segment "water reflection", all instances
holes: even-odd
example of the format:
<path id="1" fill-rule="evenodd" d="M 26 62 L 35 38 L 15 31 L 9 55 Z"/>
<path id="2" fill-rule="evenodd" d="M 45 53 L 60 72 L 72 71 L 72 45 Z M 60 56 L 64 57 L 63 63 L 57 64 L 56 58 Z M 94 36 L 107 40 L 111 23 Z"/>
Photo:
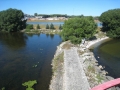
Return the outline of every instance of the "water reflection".
<path id="1" fill-rule="evenodd" d="M 34 33 L 26 33 L 27 36 L 32 37 L 35 35 L 37 35 L 39 38 L 40 34 L 41 33 L 32 34 Z"/>
<path id="2" fill-rule="evenodd" d="M 108 40 L 108 41 L 103 43 L 99 45 L 95 45 L 94 48 L 93 53 L 94 51 L 95 56 L 97 59 L 99 63 L 100 64 L 104 66 L 105 66 L 105 70 L 108 71 L 108 75 L 109 75 L 115 78 L 119 78 L 120 76 L 120 69 L 119 71 L 120 65 L 120 52 L 119 54 L 120 50 L 120 47 L 119 49 L 120 45 L 120 40 L 118 39 L 112 39 Z M 96 57 L 100 56 L 99 57 L 99 58 Z"/>
<path id="3" fill-rule="evenodd" d="M 50 34 L 51 39 L 53 39 L 54 38 L 54 34 Z"/>
<path id="4" fill-rule="evenodd" d="M 27 36 L 22 33 L 3 33 L 5 34 L 1 33 L 0 34 L 0 42 L 12 49 L 19 49 L 23 47 L 25 47 L 26 43 Z"/>
<path id="5" fill-rule="evenodd" d="M 22 83 L 26 82 L 30 80 L 37 80 L 37 84 L 34 87 L 35 90 L 48 90 L 49 85 L 51 77 L 52 72 L 51 71 L 51 61 L 53 58 L 56 48 L 56 46 L 60 44 L 61 40 L 62 39 L 58 36 L 60 35 L 52 35 L 52 40 L 50 36 L 48 37 L 44 34 L 32 34 L 14 33 L 16 34 L 10 33 L 5 33 L 3 34 L 4 35 L 0 34 L 0 89 L 5 86 L 5 90 L 25 90 L 25 87 L 22 86 Z M 20 49 L 16 49 L 16 47 L 19 48 Z M 18 47 L 16 46 L 13 45 L 18 45 Z M 24 47 L 25 48 L 20 48 L 20 47 Z M 12 43 L 16 42 L 15 43 L 15 44 Z M 18 40 L 21 39 L 23 40 Z M 34 67 L 35 66 L 37 67 Z"/>

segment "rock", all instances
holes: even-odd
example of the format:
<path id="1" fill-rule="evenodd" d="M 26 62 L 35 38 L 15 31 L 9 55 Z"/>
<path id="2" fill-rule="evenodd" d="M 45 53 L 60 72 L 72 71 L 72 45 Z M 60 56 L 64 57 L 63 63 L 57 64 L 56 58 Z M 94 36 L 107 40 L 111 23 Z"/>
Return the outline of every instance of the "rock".
<path id="1" fill-rule="evenodd" d="M 116 90 L 120 90 L 120 87 L 116 87 Z"/>
<path id="2" fill-rule="evenodd" d="M 100 69 L 104 69 L 103 68 L 100 64 L 99 67 Z"/>
<path id="3" fill-rule="evenodd" d="M 109 81 L 114 79 L 114 78 L 110 76 L 106 76 L 106 79 Z"/>

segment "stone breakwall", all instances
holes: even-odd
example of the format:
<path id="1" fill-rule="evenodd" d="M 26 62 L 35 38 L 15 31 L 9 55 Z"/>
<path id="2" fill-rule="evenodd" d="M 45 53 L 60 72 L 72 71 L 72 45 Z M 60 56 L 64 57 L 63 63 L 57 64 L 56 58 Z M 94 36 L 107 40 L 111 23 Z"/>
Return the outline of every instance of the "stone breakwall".
<path id="1" fill-rule="evenodd" d="M 109 81 L 113 79 L 115 79 L 107 75 L 109 73 L 104 69 L 105 67 L 103 66 L 98 64 L 98 62 L 95 58 L 93 53 L 88 49 L 90 47 L 90 45 L 88 45 L 89 47 L 87 47 L 87 49 L 85 45 L 76 46 L 72 45 L 70 46 L 75 47 L 77 48 L 77 52 L 80 58 L 81 58 L 80 61 L 83 68 L 83 72 L 84 71 L 87 78 L 88 82 L 90 86 L 90 88 L 91 88 L 98 85 L 103 83 L 107 81 Z M 65 77 L 64 77 L 65 75 L 64 62 L 63 63 L 59 63 L 60 65 L 59 69 L 58 67 L 56 71 L 55 73 L 54 71 L 52 78 L 49 89 L 52 90 L 65 90 Z M 54 57 L 55 58 L 60 55 L 60 54 L 64 52 L 65 48 L 62 47 L 67 43 L 65 42 L 64 42 L 58 46 L 55 54 Z M 116 87 L 112 87 L 112 88 L 108 90 L 120 90 L 120 88 Z M 52 61 L 52 65 L 54 68 L 53 61 L 54 63 L 54 58 Z M 108 38 L 103 38 L 105 39 L 100 39 L 99 41 L 107 39 Z M 94 41 L 94 44 L 98 42 L 98 39 L 95 43 Z M 93 41 L 92 43 L 91 45 L 93 45 Z M 71 44 L 70 41 L 69 44 Z M 89 42 L 90 44 L 90 41 Z"/>
<path id="2" fill-rule="evenodd" d="M 104 40 L 108 39 L 108 37 L 106 37 L 92 41 L 87 42 L 86 40 L 86 43 L 82 44 L 81 43 L 79 49 L 78 47 L 78 52 L 80 56 L 83 60 L 82 63 L 83 61 L 83 67 L 89 83 L 91 88 L 103 83 L 114 79 L 113 77 L 109 76 L 108 77 L 108 73 L 109 72 L 105 71 L 105 66 L 99 65 L 98 62 L 94 56 L 93 52 L 90 51 L 89 48 L 91 45 L 95 45 L 94 44 Z M 118 87 L 113 87 L 108 90 L 120 90 L 120 88 Z"/>

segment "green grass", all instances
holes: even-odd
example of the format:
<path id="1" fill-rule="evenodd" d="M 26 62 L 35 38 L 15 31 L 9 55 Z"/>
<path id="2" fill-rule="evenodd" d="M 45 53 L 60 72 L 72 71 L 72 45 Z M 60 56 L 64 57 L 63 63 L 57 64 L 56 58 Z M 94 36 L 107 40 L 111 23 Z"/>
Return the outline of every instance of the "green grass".
<path id="1" fill-rule="evenodd" d="M 97 74 L 97 76 L 96 76 L 98 84 L 102 82 L 102 80 L 105 80 L 99 75 L 101 74 Z"/>
<path id="2" fill-rule="evenodd" d="M 89 71 L 87 72 L 95 73 L 95 68 L 91 65 L 89 65 L 87 69 Z"/>
<path id="3" fill-rule="evenodd" d="M 61 62 L 62 64 L 64 60 L 63 57 L 64 53 L 62 53 L 60 54 L 54 58 L 53 62 L 53 66 L 52 70 L 53 74 L 61 64 Z"/>

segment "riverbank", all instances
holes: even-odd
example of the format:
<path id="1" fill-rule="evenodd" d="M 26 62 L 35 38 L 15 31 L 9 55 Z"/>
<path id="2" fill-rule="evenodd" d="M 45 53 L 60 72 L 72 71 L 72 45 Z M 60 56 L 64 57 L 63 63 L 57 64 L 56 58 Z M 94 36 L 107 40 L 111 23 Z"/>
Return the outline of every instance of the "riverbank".
<path id="1" fill-rule="evenodd" d="M 63 50 L 63 47 L 67 47 L 67 49 L 71 48 L 72 47 L 76 47 L 78 50 L 79 57 L 83 59 L 79 62 L 82 62 L 82 64 L 85 74 L 87 77 L 88 83 L 89 81 L 90 88 L 92 88 L 107 81 L 109 81 L 113 79 L 115 79 L 110 76 L 108 76 L 108 72 L 106 70 L 105 72 L 105 67 L 101 65 L 98 64 L 98 62 L 94 56 L 93 52 L 92 52 L 89 50 L 91 46 L 97 43 L 108 39 L 108 37 L 103 37 L 103 38 L 92 41 L 87 41 L 86 40 L 85 45 L 80 44 L 79 46 L 76 46 L 72 44 L 69 42 L 65 43 L 67 42 L 63 42 L 60 46 L 58 46 L 56 53 L 54 57 L 55 58 L 61 54 L 59 53 L 62 53 L 63 52 L 65 48 Z M 63 76 L 64 72 L 63 65 L 64 60 L 62 60 L 62 63 L 57 63 L 59 64 L 59 68 L 56 68 L 56 70 L 53 74 L 50 86 L 50 90 L 65 90 L 63 89 L 64 87 L 63 82 L 64 80 Z M 57 59 L 54 59 L 52 61 L 52 65 L 54 69 L 53 61 L 54 63 L 55 61 L 56 60 L 57 62 Z M 116 90 L 115 87 L 113 87 L 109 90 L 114 90 L 114 89 Z"/>
<path id="2" fill-rule="evenodd" d="M 28 29 L 23 29 L 25 30 L 21 30 L 20 32 L 29 33 L 27 34 L 31 33 L 38 34 L 38 33 L 51 34 L 60 34 L 61 30 L 57 30 L 45 29 L 30 29 L 32 30 Z"/>
<path id="3" fill-rule="evenodd" d="M 79 51 L 80 57 L 82 57 L 83 61 L 83 65 L 85 73 L 89 82 L 91 88 L 92 88 L 98 85 L 103 83 L 114 79 L 113 77 L 109 76 L 107 71 L 105 70 L 105 66 L 100 65 L 97 60 L 94 56 L 93 52 L 91 52 L 91 49 L 93 49 L 92 45 L 93 46 L 97 44 L 103 43 L 109 40 L 111 40 L 107 37 L 101 37 L 103 38 L 99 38 L 95 40 L 91 41 L 87 41 L 83 44 L 80 44 L 80 47 L 78 51 Z M 119 88 L 117 87 L 113 87 L 108 90 L 119 90 Z"/>

